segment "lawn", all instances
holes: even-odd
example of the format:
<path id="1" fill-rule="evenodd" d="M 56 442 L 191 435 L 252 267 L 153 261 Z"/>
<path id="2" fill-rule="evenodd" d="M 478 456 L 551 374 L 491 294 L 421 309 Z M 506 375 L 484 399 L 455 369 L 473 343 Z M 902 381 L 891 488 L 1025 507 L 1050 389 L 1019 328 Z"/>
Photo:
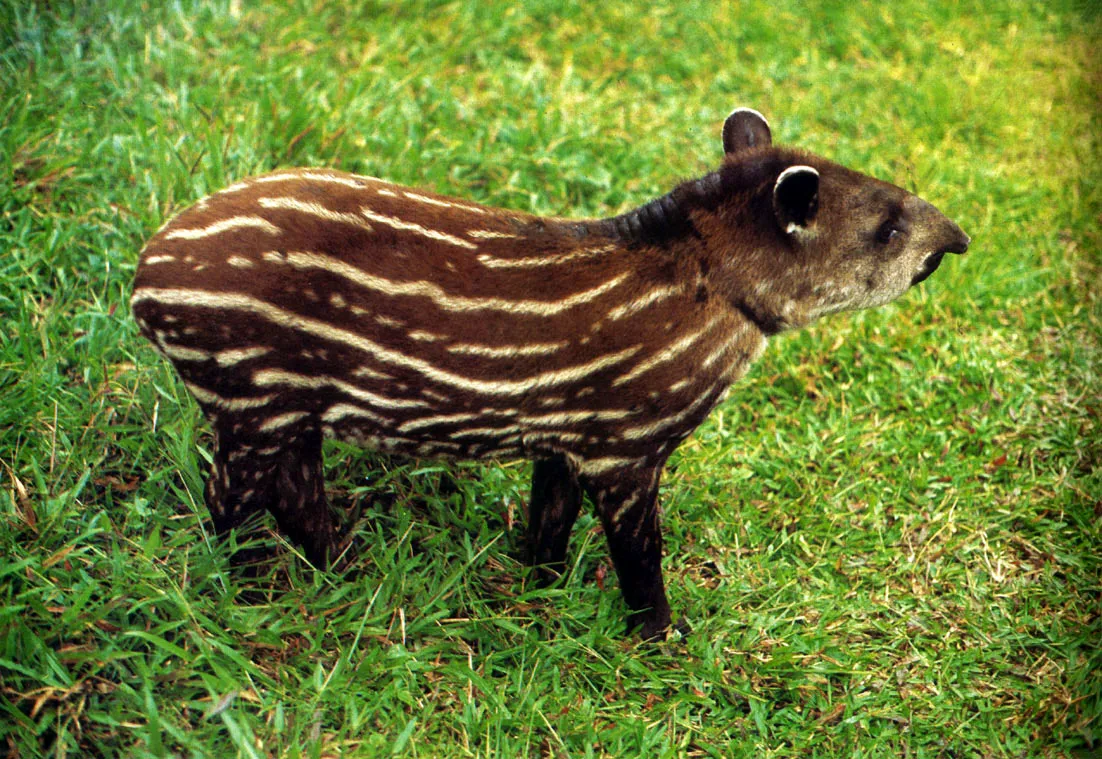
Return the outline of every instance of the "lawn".
<path id="1" fill-rule="evenodd" d="M 278 2 L 0 0 L 0 754 L 8 756 L 414 757 L 1093 757 L 1102 753 L 1102 311 L 1100 293 L 1099 13 L 1086 2 L 711 3 Z M 139 248 L 172 213 L 238 178 L 285 165 L 335 166 L 506 208 L 582 218 L 621 212 L 719 164 L 722 118 L 740 104 L 768 115 L 776 141 L 800 146 L 922 194 L 972 234 L 972 249 L 888 308 L 836 316 L 778 339 L 727 400 L 675 454 L 662 486 L 670 602 L 694 630 L 687 638 L 650 646 L 624 634 L 625 610 L 596 519 L 586 513 L 574 530 L 568 578 L 540 590 L 521 561 L 528 464 L 406 462 L 334 444 L 326 450 L 331 495 L 353 537 L 353 559 L 343 572 L 315 572 L 264 524 L 254 537 L 278 555 L 260 578 L 231 571 L 228 544 L 213 539 L 202 498 L 210 432 L 171 367 L 140 338 L 126 306 Z"/>

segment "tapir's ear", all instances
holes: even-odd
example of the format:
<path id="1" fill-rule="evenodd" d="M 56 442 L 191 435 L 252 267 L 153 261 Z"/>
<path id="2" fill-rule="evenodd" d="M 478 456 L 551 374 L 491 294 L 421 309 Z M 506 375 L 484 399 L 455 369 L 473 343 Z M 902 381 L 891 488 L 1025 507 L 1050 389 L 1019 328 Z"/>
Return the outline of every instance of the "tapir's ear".
<path id="1" fill-rule="evenodd" d="M 815 218 L 818 209 L 819 175 L 817 169 L 804 165 L 794 165 L 784 170 L 778 177 L 774 186 L 773 201 L 774 210 L 779 224 L 786 233 L 791 234 L 807 228 Z"/>
<path id="2" fill-rule="evenodd" d="M 729 154 L 754 147 L 770 146 L 772 142 L 770 129 L 767 120 L 758 111 L 748 108 L 738 108 L 727 117 L 723 129 L 723 144 L 725 153 Z"/>

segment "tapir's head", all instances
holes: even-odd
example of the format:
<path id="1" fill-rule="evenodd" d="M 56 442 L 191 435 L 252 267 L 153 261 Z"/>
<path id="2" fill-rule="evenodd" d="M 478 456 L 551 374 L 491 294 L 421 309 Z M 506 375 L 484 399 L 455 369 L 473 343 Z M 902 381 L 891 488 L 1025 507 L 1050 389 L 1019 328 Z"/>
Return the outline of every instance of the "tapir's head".
<path id="1" fill-rule="evenodd" d="M 727 210 L 726 223 L 752 229 L 753 248 L 742 247 L 731 278 L 744 280 L 730 290 L 739 305 L 779 329 L 799 325 L 826 313 L 886 304 L 935 272 L 946 253 L 965 253 L 971 238 L 931 204 L 900 188 L 803 152 L 773 147 L 769 125 L 757 111 L 738 108 L 725 122 L 723 137 L 726 160 L 720 171 L 723 183 L 743 190 Z M 716 209 L 718 222 L 723 223 L 723 209 Z"/>

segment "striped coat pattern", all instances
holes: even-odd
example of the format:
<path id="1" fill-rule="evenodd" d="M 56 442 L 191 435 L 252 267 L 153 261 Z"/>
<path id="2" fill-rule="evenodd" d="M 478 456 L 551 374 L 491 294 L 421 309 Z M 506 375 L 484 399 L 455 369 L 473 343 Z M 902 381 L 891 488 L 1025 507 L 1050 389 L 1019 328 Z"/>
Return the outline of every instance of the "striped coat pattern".
<path id="1" fill-rule="evenodd" d="M 332 436 L 385 452 L 414 457 L 532 459 L 535 463 L 528 527 L 533 560 L 550 579 L 563 568 L 570 528 L 587 493 L 601 518 L 632 618 L 649 638 L 662 635 L 671 620 L 661 576 L 661 539 L 655 502 L 661 470 L 669 454 L 707 415 L 765 347 L 767 336 L 825 313 L 878 300 L 870 285 L 819 276 L 786 259 L 806 236 L 821 245 L 819 198 L 824 174 L 845 187 L 872 183 L 905 206 L 910 194 L 805 154 L 773 147 L 761 115 L 742 109 L 731 116 L 725 128 L 726 161 L 720 169 L 620 218 L 585 221 L 540 218 L 405 188 L 375 178 L 319 169 L 285 170 L 239 182 L 199 202 L 166 224 L 143 249 L 131 304 L 141 330 L 174 365 L 214 427 L 216 446 L 206 499 L 218 532 L 229 530 L 255 511 L 267 508 L 312 561 L 323 565 L 339 543 L 323 488 L 321 438 Z M 920 207 L 946 239 L 923 254 L 965 245 L 956 227 L 925 203 Z M 902 273 L 908 287 L 919 269 Z M 784 171 L 793 185 L 781 193 Z"/>

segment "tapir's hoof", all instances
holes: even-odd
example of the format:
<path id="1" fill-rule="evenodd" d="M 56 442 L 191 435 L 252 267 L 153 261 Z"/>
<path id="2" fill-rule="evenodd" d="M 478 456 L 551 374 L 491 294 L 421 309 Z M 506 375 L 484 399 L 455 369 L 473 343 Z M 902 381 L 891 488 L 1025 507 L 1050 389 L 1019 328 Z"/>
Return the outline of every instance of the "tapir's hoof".
<path id="1" fill-rule="evenodd" d="M 633 618 L 629 625 L 629 634 L 635 630 L 642 623 L 640 634 L 643 640 L 647 642 L 661 642 L 672 639 L 684 639 L 691 631 L 691 627 L 686 620 L 682 619 L 675 623 L 671 623 L 668 614 L 664 619 L 660 618 L 640 620 Z"/>

